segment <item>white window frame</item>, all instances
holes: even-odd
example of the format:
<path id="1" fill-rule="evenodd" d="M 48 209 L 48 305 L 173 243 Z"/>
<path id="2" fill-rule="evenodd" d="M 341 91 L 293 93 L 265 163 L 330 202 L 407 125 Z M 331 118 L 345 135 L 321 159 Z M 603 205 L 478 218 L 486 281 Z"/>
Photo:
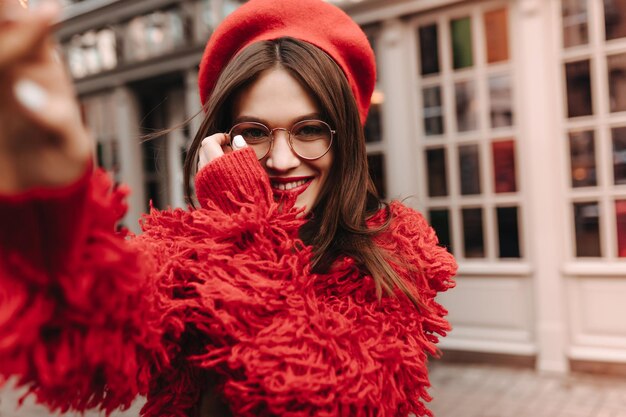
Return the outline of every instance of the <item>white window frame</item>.
<path id="1" fill-rule="evenodd" d="M 413 98 L 413 108 L 418 110 L 413 127 L 416 133 L 418 154 L 422 162 L 418 164 L 417 175 L 421 182 L 419 190 L 420 207 L 425 214 L 432 209 L 449 209 L 450 235 L 454 255 L 458 259 L 462 272 L 525 274 L 529 272 L 528 228 L 525 211 L 525 201 L 526 187 L 524 178 L 520 173 L 523 155 L 520 109 L 516 68 L 516 53 L 513 38 L 515 32 L 516 10 L 510 1 L 503 0 L 452 5 L 449 9 L 425 13 L 410 20 L 413 29 L 411 67 Z M 509 37 L 509 60 L 503 63 L 487 64 L 484 13 L 503 8 L 507 8 Z M 496 194 L 494 190 L 492 143 L 499 139 L 514 139 L 515 147 L 517 192 Z M 507 74 L 510 78 L 512 98 L 513 127 L 491 129 L 488 80 L 491 75 Z M 451 19 L 471 17 L 474 63 L 471 68 L 455 71 L 452 67 L 450 24 Z M 454 89 L 456 82 L 470 79 L 475 82 L 478 123 L 478 131 L 457 133 L 455 123 L 456 115 Z M 460 196 L 458 146 L 464 144 L 479 144 L 481 195 Z M 497 207 L 518 207 L 518 226 L 520 258 L 499 258 L 498 251 Z M 482 207 L 483 211 L 483 233 L 485 258 L 465 258 L 463 245 L 462 208 Z M 439 31 L 440 71 L 437 75 L 421 76 L 419 50 L 418 27 L 437 22 Z M 421 112 L 423 108 L 422 91 L 426 86 L 441 86 L 444 112 L 444 133 L 441 137 L 425 135 Z M 446 148 L 448 191 L 448 197 L 429 197 L 427 190 L 428 175 L 425 154 L 427 148 Z"/>
<path id="2" fill-rule="evenodd" d="M 557 87 L 560 96 L 559 105 L 560 122 L 559 130 L 565 170 L 562 183 L 565 199 L 563 210 L 568 224 L 565 240 L 565 272 L 571 275 L 623 275 L 626 271 L 626 258 L 618 258 L 617 229 L 615 207 L 615 200 L 626 200 L 626 185 L 613 185 L 612 145 L 611 128 L 626 126 L 626 111 L 612 114 L 609 107 L 609 91 L 607 67 L 607 56 L 620 53 L 626 53 L 626 38 L 605 41 L 604 10 L 602 1 L 587 0 L 588 26 L 588 44 L 565 48 L 563 37 L 563 21 L 560 0 L 552 2 L 554 21 L 558 23 L 559 36 L 555 37 L 556 50 L 561 52 L 556 64 L 559 69 L 560 82 Z M 569 132 L 590 130 L 594 132 L 594 139 L 597 185 L 593 187 L 585 187 L 573 188 L 571 182 L 571 163 L 569 141 Z M 592 116 L 585 116 L 569 119 L 567 115 L 567 90 L 565 70 L 565 63 L 590 59 L 590 71 L 593 112 Z M 576 240 L 573 204 L 579 202 L 597 202 L 600 216 L 599 230 L 601 257 L 576 257 Z"/>

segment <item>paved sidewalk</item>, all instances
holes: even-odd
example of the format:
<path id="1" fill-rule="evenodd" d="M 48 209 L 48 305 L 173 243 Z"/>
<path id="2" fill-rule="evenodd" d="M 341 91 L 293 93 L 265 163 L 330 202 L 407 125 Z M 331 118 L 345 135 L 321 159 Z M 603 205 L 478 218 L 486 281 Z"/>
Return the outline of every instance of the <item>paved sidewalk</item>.
<path id="1" fill-rule="evenodd" d="M 431 371 L 431 381 L 433 386 L 430 391 L 434 399 L 429 406 L 436 417 L 626 417 L 626 378 L 580 375 L 564 377 L 541 375 L 530 369 L 520 369 L 482 365 L 467 365 L 435 363 Z M 46 417 L 52 415 L 44 409 L 28 403 L 22 408 L 16 411 L 17 394 L 6 391 L 0 391 L 0 417 Z M 125 413 L 114 413 L 112 417 L 138 417 L 141 400 L 132 409 Z M 99 413 L 86 413 L 84 417 L 99 417 Z"/>
<path id="2" fill-rule="evenodd" d="M 431 373 L 431 394 L 434 398 L 430 407 L 436 417 L 626 417 L 626 378 L 580 374 L 564 377 L 541 375 L 530 369 L 520 369 L 480 365 L 439 364 L 434 364 Z"/>

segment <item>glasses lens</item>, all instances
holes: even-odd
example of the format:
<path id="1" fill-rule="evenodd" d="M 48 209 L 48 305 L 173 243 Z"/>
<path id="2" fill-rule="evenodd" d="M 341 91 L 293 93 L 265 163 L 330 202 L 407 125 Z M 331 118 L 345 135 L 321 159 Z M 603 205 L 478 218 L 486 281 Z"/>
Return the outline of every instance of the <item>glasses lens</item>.
<path id="1" fill-rule="evenodd" d="M 313 159 L 323 156 L 330 148 L 332 140 L 332 133 L 330 128 L 325 122 L 314 120 L 300 122 L 294 125 L 291 130 L 292 147 L 297 154 L 304 158 Z"/>
<path id="2" fill-rule="evenodd" d="M 250 147 L 254 149 L 259 159 L 263 158 L 266 155 L 270 148 L 271 144 L 270 138 L 271 134 L 268 128 L 262 124 L 251 122 L 247 122 L 245 123 L 241 123 L 236 125 L 231 129 L 230 134 L 231 139 L 238 135 L 242 136 L 243 138 Z"/>

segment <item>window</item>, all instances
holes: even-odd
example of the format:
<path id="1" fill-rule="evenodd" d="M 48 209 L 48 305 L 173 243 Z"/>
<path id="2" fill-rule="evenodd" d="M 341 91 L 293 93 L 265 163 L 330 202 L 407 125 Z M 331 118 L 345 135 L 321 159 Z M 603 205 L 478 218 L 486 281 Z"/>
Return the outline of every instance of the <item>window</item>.
<path id="1" fill-rule="evenodd" d="M 69 68 L 71 73 L 74 78 L 81 78 L 115 68 L 118 64 L 118 44 L 116 34 L 113 28 L 104 28 L 99 30 L 91 30 L 82 34 L 74 35 L 65 46 L 65 53 Z"/>
<path id="2" fill-rule="evenodd" d="M 416 95 L 421 110 L 418 119 L 419 144 L 424 160 L 426 176 L 422 181 L 428 216 L 439 237 L 439 241 L 461 260 L 509 260 L 522 258 L 521 229 L 523 214 L 518 173 L 518 137 L 514 101 L 515 93 L 512 80 L 514 71 L 510 49 L 509 11 L 505 3 L 462 7 L 447 14 L 439 12 L 416 19 L 416 76 L 418 80 Z"/>
<path id="3" fill-rule="evenodd" d="M 124 54 L 127 62 L 142 61 L 157 56 L 172 52 L 177 48 L 186 44 L 186 37 L 185 24 L 181 10 L 177 8 L 166 10 L 156 11 L 146 15 L 136 17 L 125 24 L 125 33 Z"/>
<path id="4" fill-rule="evenodd" d="M 592 0 L 561 0 L 562 32 L 562 67 L 564 94 L 564 130 L 563 135 L 569 168 L 568 212 L 571 223 L 571 257 L 583 259 L 626 259 L 626 2 L 619 0 L 605 0 L 597 4 Z"/>
<path id="5" fill-rule="evenodd" d="M 96 159 L 98 166 L 110 172 L 117 181 L 121 181 L 121 171 L 116 126 L 116 116 L 114 98 L 112 93 L 101 93 L 96 95 L 88 96 L 81 98 L 81 109 L 85 125 L 86 125 L 96 142 Z"/>
<path id="6" fill-rule="evenodd" d="M 382 116 L 382 105 L 385 99 L 385 95 L 377 81 L 371 100 L 371 104 L 368 116 L 364 127 L 364 131 L 367 151 L 369 172 L 380 198 L 385 199 L 387 195 L 386 178 L 385 174 L 386 166 L 386 157 L 383 139 Z M 376 54 L 377 48 L 377 35 L 378 29 L 375 27 L 363 28 L 374 51 Z M 377 63 L 377 68 L 380 72 L 381 66 Z"/>

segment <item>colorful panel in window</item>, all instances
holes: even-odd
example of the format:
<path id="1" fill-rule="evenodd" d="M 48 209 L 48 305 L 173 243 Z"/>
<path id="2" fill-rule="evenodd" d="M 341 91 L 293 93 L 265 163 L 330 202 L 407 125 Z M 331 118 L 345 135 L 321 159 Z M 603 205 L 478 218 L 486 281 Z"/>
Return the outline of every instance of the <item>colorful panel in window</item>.
<path id="1" fill-rule="evenodd" d="M 517 191 L 516 169 L 515 142 L 512 140 L 507 140 L 503 141 L 497 141 L 492 143 L 492 148 L 494 180 L 494 188 L 496 193 L 509 193 Z"/>
<path id="2" fill-rule="evenodd" d="M 626 200 L 616 200 L 615 203 L 616 220 L 617 236 L 617 246 L 618 257 L 626 258 Z"/>
<path id="3" fill-rule="evenodd" d="M 485 12 L 484 17 L 486 35 L 487 63 L 493 63 L 507 61 L 509 57 L 508 15 L 508 12 L 506 8 Z"/>
<path id="4" fill-rule="evenodd" d="M 451 21 L 451 32 L 453 63 L 453 69 L 460 69 L 470 67 L 474 65 L 473 57 L 472 34 L 471 21 L 469 17 L 458 19 Z"/>

